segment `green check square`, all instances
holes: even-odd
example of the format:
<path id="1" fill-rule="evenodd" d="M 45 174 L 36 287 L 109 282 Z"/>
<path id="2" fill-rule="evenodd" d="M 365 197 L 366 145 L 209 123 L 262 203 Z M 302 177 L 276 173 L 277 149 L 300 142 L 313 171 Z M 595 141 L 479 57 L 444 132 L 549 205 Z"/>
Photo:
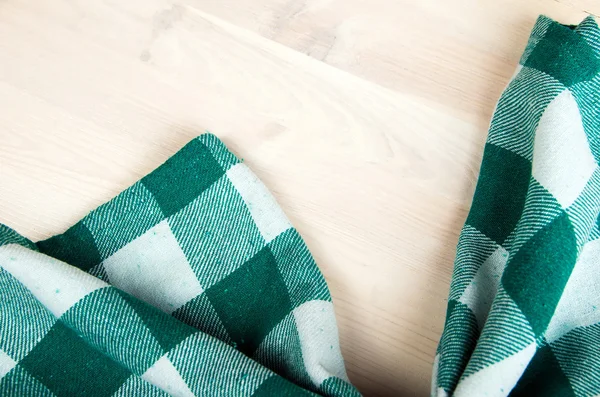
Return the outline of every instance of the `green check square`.
<path id="1" fill-rule="evenodd" d="M 89 345 L 72 330 L 59 320 L 27 356 L 18 364 L 56 395 L 61 396 L 87 395 L 100 396 L 110 396 L 117 391 L 131 374 L 126 368 L 113 361 Z"/>
<path id="2" fill-rule="evenodd" d="M 466 223 L 483 233 L 498 244 L 502 244 L 515 227 L 521 217 L 531 176 L 531 163 L 524 158 L 510 151 L 496 145 L 488 143 L 485 148 L 483 160 L 472 205 Z"/>
<path id="3" fill-rule="evenodd" d="M 575 264 L 578 252 L 575 234 L 567 213 L 563 212 L 550 223 L 540 230 L 526 243 L 519 250 L 509 261 L 503 274 L 501 282 L 507 292 L 528 320 L 536 336 L 542 335 L 554 313 L 556 307 Z"/>
<path id="4" fill-rule="evenodd" d="M 201 143 L 199 139 L 194 139 L 154 171 L 142 179 L 142 183 L 152 193 L 166 218 L 173 215 L 192 201 L 222 176 L 225 172 L 215 159 L 208 147 Z"/>
<path id="5" fill-rule="evenodd" d="M 240 162 L 237 158 L 226 146 L 218 137 L 211 133 L 205 133 L 196 138 L 211 151 L 213 157 L 219 164 L 224 171 L 228 170 L 232 167 Z"/>
<path id="6" fill-rule="evenodd" d="M 555 22 L 549 26 L 544 36 L 537 44 L 525 62 L 523 66 L 534 68 L 554 77 L 563 84 L 568 87 L 583 81 L 591 80 L 600 70 L 600 62 L 597 58 L 593 49 L 578 33 L 568 27 L 559 24 Z"/>
<path id="7" fill-rule="evenodd" d="M 76 266 L 82 270 L 87 271 L 101 262 L 102 259 L 96 245 L 92 234 L 82 221 L 80 221 L 69 229 L 64 233 L 36 243 L 39 251 L 69 264 Z"/>
<path id="8" fill-rule="evenodd" d="M 511 396 L 521 397 L 538 395 L 541 396 L 551 396 L 572 397 L 576 396 L 572 388 L 555 355 L 548 345 L 539 348 L 512 392 Z"/>
<path id="9" fill-rule="evenodd" d="M 221 281 L 210 288 L 205 292 L 229 334 L 240 350 L 250 357 L 266 336 L 292 309 L 289 294 L 284 281 L 277 267 L 277 262 L 268 248 L 264 248 L 243 265 Z"/>

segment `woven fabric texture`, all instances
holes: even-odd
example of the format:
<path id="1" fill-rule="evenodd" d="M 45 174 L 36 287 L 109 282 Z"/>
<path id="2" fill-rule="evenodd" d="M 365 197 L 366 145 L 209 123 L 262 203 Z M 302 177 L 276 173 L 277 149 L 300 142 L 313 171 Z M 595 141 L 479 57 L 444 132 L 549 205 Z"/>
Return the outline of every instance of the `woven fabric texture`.
<path id="1" fill-rule="evenodd" d="M 340 349 L 332 301 L 324 279 L 303 241 L 261 181 L 213 135 L 207 133 L 191 141 L 162 165 L 60 235 L 35 243 L 0 224 L 0 396 L 359 396 L 358 392 L 348 381 Z M 499 101 L 491 125 L 472 207 L 459 240 L 444 330 L 434 361 L 431 396 L 600 396 L 600 166 L 600 30 L 591 17 L 576 26 L 563 26 L 545 17 L 539 17 L 517 71 Z"/>
<path id="2" fill-rule="evenodd" d="M 303 242 L 262 182 L 213 135 L 205 134 L 193 140 L 160 167 L 60 235 L 35 244 L 6 227 L 0 228 L 0 392 L 8 395 L 181 396 L 308 396 L 317 393 L 327 396 L 359 395 L 348 382 L 338 342 L 338 333 L 328 286 Z"/>
<path id="3" fill-rule="evenodd" d="M 591 16 L 577 26 L 564 26 L 545 17 L 539 17 L 517 70 L 500 99 L 491 123 L 473 203 L 459 240 L 443 335 L 435 358 L 432 396 L 442 396 L 596 396 L 600 394 L 600 167 L 600 30 Z"/>

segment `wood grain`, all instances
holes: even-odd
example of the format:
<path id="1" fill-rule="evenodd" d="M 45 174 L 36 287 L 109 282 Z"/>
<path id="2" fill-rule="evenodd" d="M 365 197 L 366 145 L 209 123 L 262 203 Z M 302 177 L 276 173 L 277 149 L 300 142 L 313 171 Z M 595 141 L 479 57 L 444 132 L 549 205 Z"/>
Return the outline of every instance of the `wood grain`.
<path id="1" fill-rule="evenodd" d="M 495 102 L 515 68 L 537 14 L 544 13 L 565 23 L 577 23 L 586 12 L 599 13 L 600 8 L 594 1 L 502 1 L 282 0 L 192 0 L 68 1 L 44 2 L 4 0 L 0 10 L 0 221 L 35 240 L 58 233 L 160 164 L 193 137 L 208 129 L 219 136 L 262 178 L 307 241 L 332 290 L 340 328 L 342 347 L 351 379 L 366 396 L 427 395 L 432 361 L 442 327 L 456 241 L 470 205 L 489 121 Z"/>

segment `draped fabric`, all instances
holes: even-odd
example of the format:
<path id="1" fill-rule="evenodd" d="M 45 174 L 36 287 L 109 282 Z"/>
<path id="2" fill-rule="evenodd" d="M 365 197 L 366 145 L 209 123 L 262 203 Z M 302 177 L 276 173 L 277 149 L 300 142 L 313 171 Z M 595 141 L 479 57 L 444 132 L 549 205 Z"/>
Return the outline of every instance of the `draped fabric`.
<path id="1" fill-rule="evenodd" d="M 263 184 L 216 136 L 207 133 L 191 141 L 162 165 L 61 234 L 35 243 L 0 224 L 0 395 L 21 396 L 356 396 L 360 394 L 348 381 L 340 349 L 332 299 L 324 279 L 302 239 Z M 443 334 L 434 361 L 431 396 L 600 396 L 600 240 L 600 30 L 591 16 L 577 26 L 565 26 L 541 16 L 535 25 L 521 62 L 499 101 L 492 120 L 472 207 L 459 239 Z"/>

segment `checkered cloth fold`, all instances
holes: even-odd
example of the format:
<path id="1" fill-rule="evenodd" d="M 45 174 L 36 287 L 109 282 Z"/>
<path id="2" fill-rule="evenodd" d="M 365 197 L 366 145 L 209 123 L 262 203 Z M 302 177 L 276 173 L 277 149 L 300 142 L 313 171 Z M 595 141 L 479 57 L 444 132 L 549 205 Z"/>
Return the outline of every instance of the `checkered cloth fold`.
<path id="1" fill-rule="evenodd" d="M 150 174 L 58 236 L 35 243 L 0 224 L 0 395 L 15 396 L 310 396 L 359 396 L 358 391 L 347 382 L 332 305 L 326 283 L 302 240 L 260 180 L 212 134 L 197 137 Z M 459 240 L 445 327 L 435 359 L 432 392 L 433 396 L 600 396 L 600 179 L 600 30 L 591 17 L 570 28 L 541 16 L 536 24 L 519 67 L 498 103 L 491 125 L 473 205 Z"/>
<path id="2" fill-rule="evenodd" d="M 460 236 L 448 304 L 445 328 L 435 357 L 432 396 L 577 396 L 600 396 L 600 30 L 591 16 L 577 26 L 564 26 L 543 16 L 538 19 L 516 72 L 500 99 L 491 123 L 476 191 L 468 218 Z"/>
<path id="3" fill-rule="evenodd" d="M 214 135 L 206 134 L 191 141 L 164 164 L 60 235 L 35 244 L 3 225 L 0 229 L 0 395 L 33 396 L 297 396 L 359 396 L 355 388 L 348 383 L 340 349 L 332 302 L 326 283 L 302 240 L 264 185 Z"/>

